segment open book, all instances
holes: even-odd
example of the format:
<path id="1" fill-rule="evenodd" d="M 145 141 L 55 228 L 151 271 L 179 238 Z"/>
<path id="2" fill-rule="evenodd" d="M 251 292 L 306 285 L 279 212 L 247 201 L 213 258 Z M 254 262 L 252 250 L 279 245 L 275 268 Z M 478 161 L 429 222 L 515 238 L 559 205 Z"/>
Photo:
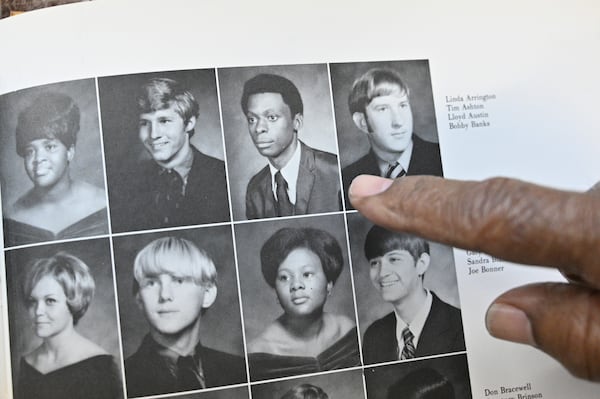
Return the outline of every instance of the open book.
<path id="1" fill-rule="evenodd" d="M 494 6 L 471 2 L 337 2 L 289 4 L 279 2 L 97 1 L 26 13 L 0 21 L 0 170 L 3 243 L 0 307 L 0 396 L 24 398 L 67 397 L 296 398 L 309 391 L 318 398 L 370 398 L 412 397 L 425 390 L 438 390 L 448 398 L 597 398 L 598 386 L 570 376 L 555 360 L 529 347 L 496 340 L 487 334 L 483 319 L 489 303 L 504 290 L 527 282 L 563 279 L 555 270 L 518 266 L 495 258 L 376 228 L 350 206 L 346 192 L 352 178 L 365 172 L 393 177 L 420 174 L 475 180 L 504 175 L 569 190 L 586 190 L 598 180 L 600 141 L 595 120 L 600 64 L 600 7 L 586 0 L 560 3 L 507 1 Z"/>

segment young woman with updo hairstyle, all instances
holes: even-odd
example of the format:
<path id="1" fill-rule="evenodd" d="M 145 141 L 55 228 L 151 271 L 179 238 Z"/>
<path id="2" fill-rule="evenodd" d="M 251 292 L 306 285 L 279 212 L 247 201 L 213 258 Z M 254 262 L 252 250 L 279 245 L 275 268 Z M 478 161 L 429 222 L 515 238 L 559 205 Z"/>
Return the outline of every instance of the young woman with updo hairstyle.
<path id="1" fill-rule="evenodd" d="M 97 235 L 108 233 L 108 225 L 105 190 L 89 183 L 73 179 L 70 172 L 75 153 L 76 140 L 80 125 L 80 109 L 70 96 L 56 92 L 47 92 L 40 95 L 26 108 L 19 114 L 16 130 L 16 152 L 23 159 L 25 170 L 33 186 L 13 204 L 4 210 L 4 233 L 7 246 L 21 245 L 36 242 Z"/>
<path id="2" fill-rule="evenodd" d="M 62 399 L 66 398 L 111 399 L 122 398 L 123 394 L 120 374 L 113 357 L 102 348 L 79 333 L 75 328 L 76 324 L 86 312 L 93 297 L 95 286 L 94 280 L 86 264 L 78 258 L 65 252 L 60 252 L 53 256 L 35 260 L 25 278 L 23 284 L 23 298 L 27 307 L 35 334 L 40 340 L 40 345 L 21 359 L 19 376 L 16 386 L 16 399 Z"/>
<path id="3" fill-rule="evenodd" d="M 273 234 L 264 244 L 260 253 L 262 272 L 267 283 L 274 289 L 283 314 L 264 329 L 248 346 L 250 371 L 253 380 L 272 378 L 350 367 L 360 365 L 357 342 L 357 331 L 354 321 L 344 315 L 324 312 L 324 307 L 342 270 L 344 262 L 341 247 L 333 236 L 325 231 L 313 228 L 282 228 Z"/>

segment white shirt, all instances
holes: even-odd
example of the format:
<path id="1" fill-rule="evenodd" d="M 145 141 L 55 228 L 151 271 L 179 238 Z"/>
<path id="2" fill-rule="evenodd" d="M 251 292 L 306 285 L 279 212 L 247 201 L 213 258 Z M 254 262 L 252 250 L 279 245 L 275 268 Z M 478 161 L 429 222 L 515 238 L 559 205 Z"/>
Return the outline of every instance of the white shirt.
<path id="1" fill-rule="evenodd" d="M 391 178 L 396 178 L 400 173 L 402 169 L 407 172 L 409 167 L 412 154 L 413 146 L 413 141 L 411 140 L 407 147 L 396 161 L 400 164 L 392 173 Z M 379 167 L 380 172 L 380 176 L 385 177 L 385 176 L 390 165 L 390 163 L 381 159 L 377 158 L 377 162 Z"/>
<path id="2" fill-rule="evenodd" d="M 431 293 L 427 290 L 427 296 L 425 301 L 409 325 L 395 312 L 394 313 L 396 317 L 396 334 L 399 350 L 399 357 L 404 345 L 404 340 L 402 334 L 403 329 L 408 326 L 414 337 L 413 342 L 415 348 L 418 348 L 418 342 L 427 318 L 430 312 L 433 298 Z"/>
<path id="3" fill-rule="evenodd" d="M 272 189 L 275 199 L 278 200 L 276 190 L 277 192 L 277 185 L 275 179 L 275 174 L 280 171 L 287 184 L 287 192 L 291 203 L 295 205 L 296 201 L 296 185 L 299 172 L 301 153 L 301 146 L 299 142 L 297 142 L 297 146 L 295 151 L 291 158 L 285 166 L 279 170 L 269 163 L 269 167 L 271 175 Z"/>

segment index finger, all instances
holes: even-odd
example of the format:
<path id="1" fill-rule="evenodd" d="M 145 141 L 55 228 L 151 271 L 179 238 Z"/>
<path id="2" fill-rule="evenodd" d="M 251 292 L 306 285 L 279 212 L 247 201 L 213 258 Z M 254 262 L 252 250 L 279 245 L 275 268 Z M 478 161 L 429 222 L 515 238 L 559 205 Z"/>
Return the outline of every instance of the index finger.
<path id="1" fill-rule="evenodd" d="M 510 261 L 527 264 L 552 266 L 560 268 L 568 273 L 580 276 L 582 280 L 595 286 L 600 286 L 600 268 L 597 260 L 600 249 L 600 195 L 561 191 L 507 178 L 493 178 L 479 182 L 450 180 L 431 176 L 412 176 L 394 180 L 364 175 L 355 178 L 350 190 L 350 198 L 354 207 L 373 222 L 389 229 L 407 231 L 435 241 L 461 248 L 479 251 Z"/>

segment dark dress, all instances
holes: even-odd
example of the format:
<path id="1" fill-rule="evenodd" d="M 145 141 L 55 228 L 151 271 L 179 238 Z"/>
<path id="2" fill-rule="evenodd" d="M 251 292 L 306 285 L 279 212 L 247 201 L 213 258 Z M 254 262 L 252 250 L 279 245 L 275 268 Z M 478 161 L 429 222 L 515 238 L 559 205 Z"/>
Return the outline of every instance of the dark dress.
<path id="1" fill-rule="evenodd" d="M 103 208 L 87 216 L 68 226 L 56 234 L 48 230 L 7 218 L 3 219 L 5 243 L 7 247 L 54 240 L 84 237 L 106 234 L 108 233 L 108 220 L 107 209 Z"/>
<path id="2" fill-rule="evenodd" d="M 22 358 L 20 365 L 20 373 L 15 394 L 15 399 L 112 399 L 123 398 L 123 392 L 119 371 L 112 356 L 107 354 L 94 356 L 45 374 L 40 373 Z"/>
<path id="3" fill-rule="evenodd" d="M 358 338 L 356 326 L 348 332 L 341 338 L 328 348 L 315 357 L 303 356 L 285 356 L 259 352 L 255 353 L 250 353 L 248 356 L 251 378 L 253 381 L 291 376 L 296 375 L 360 366 L 360 357 L 358 349 Z"/>

